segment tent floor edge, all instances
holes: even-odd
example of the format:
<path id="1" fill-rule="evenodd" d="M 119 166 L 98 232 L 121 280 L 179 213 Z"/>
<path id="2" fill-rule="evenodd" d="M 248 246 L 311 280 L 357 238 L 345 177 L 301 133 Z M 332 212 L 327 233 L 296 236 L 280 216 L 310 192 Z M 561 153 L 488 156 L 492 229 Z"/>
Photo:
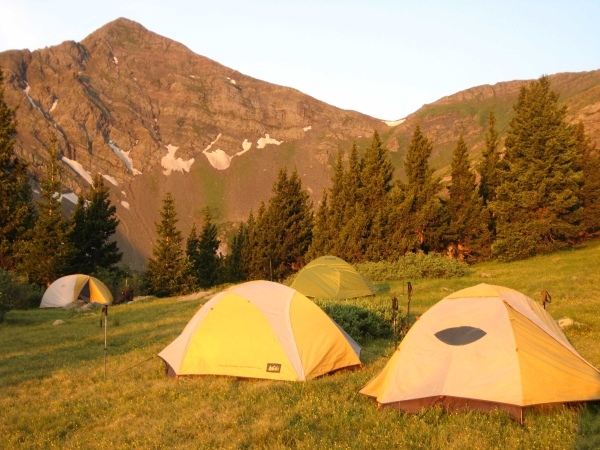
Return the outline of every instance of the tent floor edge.
<path id="1" fill-rule="evenodd" d="M 445 412 L 457 412 L 474 411 L 488 413 L 498 410 L 505 412 L 513 419 L 523 425 L 523 406 L 482 400 L 457 397 L 447 396 L 442 395 L 383 404 L 380 404 L 381 407 L 388 407 L 411 414 L 415 414 L 419 413 L 424 409 L 432 408 L 439 404 Z"/>

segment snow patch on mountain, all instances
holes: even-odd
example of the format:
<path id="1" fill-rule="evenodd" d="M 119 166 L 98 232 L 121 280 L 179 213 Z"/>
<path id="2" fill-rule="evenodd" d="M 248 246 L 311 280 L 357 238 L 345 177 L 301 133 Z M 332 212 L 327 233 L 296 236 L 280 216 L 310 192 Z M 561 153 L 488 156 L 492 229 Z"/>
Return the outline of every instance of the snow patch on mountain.
<path id="1" fill-rule="evenodd" d="M 58 99 L 55 99 L 50 109 L 49 108 L 49 113 L 53 111 L 56 107 L 58 102 Z"/>
<path id="2" fill-rule="evenodd" d="M 113 177 L 109 175 L 104 174 L 101 176 L 112 184 L 116 186 L 118 186 L 118 181 Z"/>
<path id="3" fill-rule="evenodd" d="M 270 137 L 269 134 L 265 134 L 265 137 L 262 137 L 258 139 L 257 144 L 257 148 L 260 149 L 264 148 L 267 144 L 281 145 L 280 144 L 285 141 L 278 141 L 275 139 Z"/>
<path id="4" fill-rule="evenodd" d="M 305 130 L 305 132 L 310 130 L 313 128 L 310 126 L 306 126 L 308 127 L 304 127 L 303 130 L 304 132 Z"/>
<path id="5" fill-rule="evenodd" d="M 113 60 L 115 64 L 118 64 L 118 60 L 116 56 L 113 56 Z"/>
<path id="6" fill-rule="evenodd" d="M 193 75 L 190 75 L 188 76 L 194 79 L 197 78 Z"/>
<path id="7" fill-rule="evenodd" d="M 93 182 L 92 178 L 89 172 L 86 171 L 80 163 L 74 160 L 71 160 L 63 156 L 61 160 L 68 165 L 91 185 Z"/>
<path id="8" fill-rule="evenodd" d="M 230 79 L 230 83 L 236 85 L 236 81 L 234 79 Z"/>
<path id="9" fill-rule="evenodd" d="M 59 201 L 62 201 L 63 198 L 69 200 L 71 203 L 76 204 L 77 204 L 78 200 L 78 196 L 73 192 L 69 192 L 69 193 L 62 194 L 59 198 Z"/>
<path id="10" fill-rule="evenodd" d="M 127 196 L 125 191 L 121 191 L 121 193 L 124 197 L 128 197 Z"/>
<path id="11" fill-rule="evenodd" d="M 130 208 L 130 204 L 126 201 L 122 201 L 120 202 L 123 207 L 129 210 Z"/>
<path id="12" fill-rule="evenodd" d="M 252 145 L 252 143 L 246 139 L 243 140 L 242 145 L 243 151 L 237 153 L 236 155 L 239 156 L 245 153 L 251 149 Z"/>
<path id="13" fill-rule="evenodd" d="M 394 121 L 383 121 L 385 124 L 391 127 L 394 127 L 399 125 L 405 122 L 406 118 L 405 118 Z"/>
<path id="14" fill-rule="evenodd" d="M 133 162 L 129 155 L 131 150 L 126 152 L 122 150 L 113 142 L 109 140 L 107 144 L 113 151 L 116 155 L 124 161 L 128 169 L 132 171 L 133 175 L 139 175 L 142 173 L 133 167 Z"/>
<path id="15" fill-rule="evenodd" d="M 212 152 L 205 153 L 208 159 L 210 164 L 215 168 L 219 170 L 225 170 L 230 166 L 233 156 L 227 155 L 222 149 L 218 149 Z"/>
<path id="16" fill-rule="evenodd" d="M 163 174 L 167 176 L 171 174 L 172 171 L 189 172 L 190 168 L 194 161 L 194 157 L 186 161 L 181 158 L 175 158 L 175 154 L 179 147 L 176 147 L 170 144 L 166 147 L 169 153 L 161 159 L 161 164 L 164 169 Z"/>

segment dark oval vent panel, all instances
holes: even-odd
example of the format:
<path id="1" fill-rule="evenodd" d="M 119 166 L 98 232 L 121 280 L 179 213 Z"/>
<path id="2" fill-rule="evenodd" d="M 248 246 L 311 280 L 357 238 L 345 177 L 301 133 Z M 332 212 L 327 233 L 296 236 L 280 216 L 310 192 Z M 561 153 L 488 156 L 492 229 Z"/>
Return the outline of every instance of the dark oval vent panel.
<path id="1" fill-rule="evenodd" d="M 460 327 L 447 328 L 434 334 L 441 341 L 449 345 L 458 346 L 470 344 L 480 339 L 487 334 L 481 329 L 468 326 L 462 326 Z"/>

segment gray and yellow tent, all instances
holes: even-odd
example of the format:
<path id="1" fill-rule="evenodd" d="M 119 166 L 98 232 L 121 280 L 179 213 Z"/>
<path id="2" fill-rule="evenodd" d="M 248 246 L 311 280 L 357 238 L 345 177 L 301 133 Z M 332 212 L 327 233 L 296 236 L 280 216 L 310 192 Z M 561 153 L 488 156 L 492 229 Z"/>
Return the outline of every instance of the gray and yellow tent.
<path id="1" fill-rule="evenodd" d="M 157 355 L 166 362 L 169 376 L 222 375 L 276 380 L 305 381 L 347 367 L 360 366 L 360 347 L 333 321 L 317 306 L 303 295 L 288 287 L 268 281 L 254 281 L 238 285 L 218 294 L 206 303 L 193 317 L 180 335 L 168 346 Z"/>
<path id="2" fill-rule="evenodd" d="M 367 296 L 375 294 L 377 289 L 368 279 L 358 272 L 349 264 L 343 260 L 334 256 L 323 256 L 312 261 L 300 271 L 291 286 L 292 288 L 309 297 L 314 297 L 344 299 Z"/>
<path id="3" fill-rule="evenodd" d="M 53 308 L 66 306 L 78 300 L 99 305 L 109 305 L 113 302 L 113 297 L 110 291 L 101 281 L 93 277 L 86 275 L 76 274 L 78 275 L 69 275 L 58 279 L 51 284 L 43 295 L 40 308 Z"/>
<path id="4" fill-rule="evenodd" d="M 410 412 L 418 412 L 421 408 L 439 405 L 448 410 L 470 409 L 488 411 L 499 408 L 522 422 L 524 407 L 541 404 L 600 400 L 600 372 L 585 360 L 571 345 L 552 317 L 538 304 L 519 292 L 504 287 L 481 284 L 451 294 L 424 313 L 411 329 L 383 370 L 360 390 L 361 394 L 374 397 L 380 405 Z"/>

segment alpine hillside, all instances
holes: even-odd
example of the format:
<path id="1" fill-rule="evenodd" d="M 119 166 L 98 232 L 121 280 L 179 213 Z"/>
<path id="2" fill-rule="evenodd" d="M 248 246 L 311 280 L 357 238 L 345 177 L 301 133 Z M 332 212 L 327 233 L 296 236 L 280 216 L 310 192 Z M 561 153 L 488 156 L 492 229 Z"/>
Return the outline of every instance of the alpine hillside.
<path id="1" fill-rule="evenodd" d="M 193 222 L 200 222 L 208 205 L 223 237 L 234 221 L 246 219 L 251 207 L 256 211 L 261 200 L 268 198 L 279 167 L 296 168 L 315 205 L 330 182 L 333 165 L 339 149 L 348 152 L 354 140 L 361 151 L 369 145 L 374 130 L 378 130 L 391 155 L 398 176 L 403 177 L 403 161 L 411 135 L 418 122 L 435 146 L 430 164 L 445 176 L 448 172 L 453 149 L 462 131 L 475 161 L 483 145 L 487 114 L 494 107 L 501 137 L 509 122 L 520 87 L 528 81 L 514 81 L 477 87 L 441 99 L 396 122 L 385 122 L 356 112 L 336 108 L 293 89 L 257 80 L 192 52 L 183 45 L 149 31 L 137 23 L 121 18 L 99 29 L 80 42 L 69 41 L 37 51 L 13 50 L 0 53 L 0 62 L 5 78 L 5 101 L 17 110 L 17 153 L 28 161 L 35 185 L 47 161 L 51 133 L 57 136 L 62 162 L 63 206 L 69 209 L 82 191 L 88 189 L 95 173 L 104 176 L 121 222 L 116 238 L 129 266 L 142 269 L 156 237 L 154 222 L 158 221 L 161 201 L 168 190 L 175 198 L 182 232 L 186 237 Z M 549 78 L 569 110 L 568 119 L 574 123 L 582 120 L 593 141 L 600 144 L 600 70 L 594 72 L 558 74 Z"/>

